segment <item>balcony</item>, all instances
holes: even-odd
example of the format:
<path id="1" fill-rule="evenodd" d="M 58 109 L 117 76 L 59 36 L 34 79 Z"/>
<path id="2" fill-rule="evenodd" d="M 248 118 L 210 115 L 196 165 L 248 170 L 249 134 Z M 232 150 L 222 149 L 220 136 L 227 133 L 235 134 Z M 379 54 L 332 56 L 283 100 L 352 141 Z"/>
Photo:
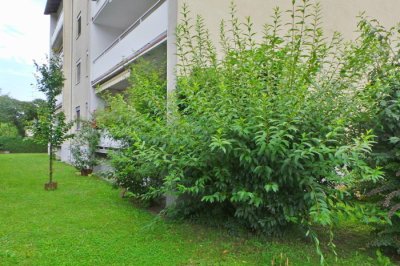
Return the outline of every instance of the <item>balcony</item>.
<path id="1" fill-rule="evenodd" d="M 92 18 L 94 22 L 104 8 L 110 3 L 110 0 L 99 0 L 92 4 Z"/>
<path id="2" fill-rule="evenodd" d="M 64 14 L 62 10 L 55 25 L 55 27 L 51 35 L 50 41 L 51 47 L 54 50 L 58 50 L 62 45 L 63 32 L 64 18 Z"/>
<path id="3" fill-rule="evenodd" d="M 56 96 L 56 109 L 58 110 L 62 108 L 63 102 L 63 97 L 62 92 L 61 94 Z"/>
<path id="4" fill-rule="evenodd" d="M 166 39 L 166 33 L 168 25 L 168 8 L 165 0 L 159 0 L 154 3 L 147 11 L 139 13 L 142 15 L 126 27 L 120 20 L 119 26 L 126 29 L 114 38 L 104 47 L 104 40 L 111 39 L 113 33 L 118 25 L 106 25 L 106 22 L 113 23 L 118 23 L 113 20 L 107 20 L 106 17 L 109 11 L 106 11 L 110 2 L 108 1 L 99 1 L 99 5 L 103 2 L 103 8 L 98 10 L 93 19 L 96 28 L 93 30 L 93 42 L 96 47 L 92 47 L 94 58 L 92 68 L 92 85 L 97 85 L 100 81 L 104 80 L 108 77 L 112 77 L 113 73 L 121 69 L 141 55 L 145 52 L 150 50 Z M 135 6 L 136 1 L 129 2 L 131 6 Z M 104 48 L 98 49 L 102 43 Z M 140 0 L 139 2 L 149 2 Z M 115 0 L 112 3 L 119 1 Z"/>
<path id="5" fill-rule="evenodd" d="M 108 153 L 109 150 L 115 150 L 120 148 L 121 146 L 121 142 L 119 141 L 117 141 L 109 137 L 108 134 L 101 134 L 100 141 L 99 140 L 98 148 L 96 152 L 105 154 Z"/>
<path id="6" fill-rule="evenodd" d="M 98 25 L 102 25 L 109 26 L 116 29 L 126 29 L 135 21 L 145 13 L 150 8 L 155 4 L 161 1 L 157 0 L 97 0 L 96 2 L 92 2 L 91 11 L 92 9 L 92 20 L 94 24 Z"/>

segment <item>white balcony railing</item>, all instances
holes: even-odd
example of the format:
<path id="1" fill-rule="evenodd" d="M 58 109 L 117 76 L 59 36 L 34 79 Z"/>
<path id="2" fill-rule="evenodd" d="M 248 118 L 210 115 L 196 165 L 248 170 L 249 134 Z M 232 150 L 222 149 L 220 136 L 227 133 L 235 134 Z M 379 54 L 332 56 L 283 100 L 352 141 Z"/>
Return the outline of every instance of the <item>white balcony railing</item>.
<path id="1" fill-rule="evenodd" d="M 97 152 L 102 153 L 106 153 L 110 150 L 115 150 L 120 148 L 121 146 L 121 142 L 113 139 L 106 134 L 101 134 L 100 140 L 98 146 Z"/>
<path id="2" fill-rule="evenodd" d="M 62 108 L 63 100 L 63 95 L 61 94 L 59 95 L 57 95 L 56 98 L 56 108 L 58 109 Z"/>
<path id="3" fill-rule="evenodd" d="M 97 0 L 92 6 L 92 16 L 94 21 L 96 18 L 106 6 L 108 4 L 112 1 L 109 0 Z"/>
<path id="4" fill-rule="evenodd" d="M 110 45 L 93 60 L 92 71 L 92 83 L 109 71 L 122 63 L 132 56 L 135 52 L 140 50 L 159 36 L 167 31 L 168 23 L 168 8 L 166 0 L 160 0 L 137 20 Z"/>
<path id="5" fill-rule="evenodd" d="M 55 27 L 53 32 L 51 35 L 51 40 L 50 38 L 51 46 L 53 49 L 55 44 L 57 40 L 62 37 L 63 32 L 62 31 L 64 23 L 64 14 L 62 10 L 60 14 L 60 15 L 57 21 L 56 27 Z"/>

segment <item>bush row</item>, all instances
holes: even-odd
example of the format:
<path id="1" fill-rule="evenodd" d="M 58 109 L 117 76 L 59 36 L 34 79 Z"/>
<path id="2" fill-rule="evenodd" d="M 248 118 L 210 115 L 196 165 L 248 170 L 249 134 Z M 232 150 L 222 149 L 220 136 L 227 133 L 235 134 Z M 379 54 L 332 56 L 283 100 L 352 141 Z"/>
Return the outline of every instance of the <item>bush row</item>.
<path id="1" fill-rule="evenodd" d="M 224 53 L 220 59 L 200 16 L 194 23 L 186 7 L 182 10 L 183 19 L 177 29 L 178 67 L 177 90 L 169 95 L 167 105 L 165 74 L 145 62 L 132 67 L 131 88 L 123 94 L 108 97 L 108 109 L 99 115 L 99 124 L 125 145 L 111 157 L 118 184 L 128 189 L 134 197 L 147 201 L 155 200 L 167 193 L 175 193 L 179 199 L 173 213 L 186 217 L 196 217 L 201 213 L 213 218 L 217 215 L 233 219 L 253 230 L 267 234 L 279 234 L 289 226 L 297 225 L 313 238 L 320 254 L 315 226 L 324 226 L 331 232 L 338 220 L 338 214 L 347 210 L 360 191 L 360 184 L 382 182 L 384 173 L 371 155 L 378 131 L 374 122 L 383 105 L 388 104 L 389 85 L 398 89 L 398 53 L 392 40 L 398 36 L 396 29 L 386 30 L 375 21 L 361 18 L 358 26 L 359 38 L 353 43 L 343 43 L 339 33 L 329 39 L 322 33 L 320 6 L 304 0 L 302 5 L 293 7 L 289 24 L 283 21 L 281 12 L 276 10 L 272 23 L 265 26 L 265 34 L 262 42 L 256 43 L 251 19 L 241 22 L 236 18 L 234 5 L 229 25 L 221 24 L 221 43 Z M 385 218 L 377 216 L 377 220 L 384 222 Z"/>
<path id="2" fill-rule="evenodd" d="M 47 145 L 43 145 L 35 143 L 33 140 L 25 138 L 25 139 L 21 137 L 8 137 L 0 136 L 0 151 L 8 151 L 12 153 L 46 153 L 47 151 Z"/>

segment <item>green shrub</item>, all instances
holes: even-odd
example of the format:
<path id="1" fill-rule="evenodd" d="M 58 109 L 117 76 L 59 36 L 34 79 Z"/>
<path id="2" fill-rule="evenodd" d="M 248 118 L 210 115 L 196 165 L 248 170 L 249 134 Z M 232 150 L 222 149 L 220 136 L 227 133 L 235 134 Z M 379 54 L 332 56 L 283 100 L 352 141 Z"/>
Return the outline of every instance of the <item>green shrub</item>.
<path id="1" fill-rule="evenodd" d="M 377 63 L 372 71 L 370 72 L 367 89 L 363 92 L 363 96 L 369 103 L 369 114 L 360 119 L 360 127 L 369 128 L 373 128 L 375 134 L 377 135 L 370 160 L 371 166 L 380 165 L 386 177 L 377 183 L 363 183 L 361 190 L 368 201 L 377 203 L 381 210 L 385 210 L 387 213 L 388 223 L 377 222 L 371 223 L 375 226 L 374 239 L 369 246 L 381 247 L 386 251 L 393 251 L 400 255 L 400 40 L 399 27 L 387 30 L 382 27 L 376 22 L 363 22 L 362 26 L 370 41 L 369 45 L 376 51 L 374 58 Z"/>
<path id="2" fill-rule="evenodd" d="M 80 121 L 81 125 L 80 129 L 74 136 L 71 142 L 72 163 L 76 169 L 81 170 L 79 171 L 92 170 L 98 164 L 98 160 L 96 157 L 96 152 L 100 139 L 100 132 L 96 129 L 94 125 L 94 121 Z"/>
<path id="3" fill-rule="evenodd" d="M 141 60 L 132 66 L 130 80 L 131 88 L 124 93 L 114 96 L 109 95 L 107 98 L 108 107 L 105 112 L 99 112 L 97 115 L 97 121 L 99 126 L 105 128 L 113 138 L 121 142 L 121 148 L 110 154 L 111 162 L 115 172 L 114 176 L 119 186 L 127 188 L 137 197 L 155 198 L 162 195 L 161 188 L 163 184 L 163 179 L 166 175 L 165 164 L 162 152 L 163 148 L 167 143 L 165 137 L 167 135 L 166 118 L 166 76 L 165 72 L 166 66 L 157 62 L 150 62 Z M 156 195 L 147 196 L 154 192 Z"/>
<path id="4" fill-rule="evenodd" d="M 16 137 L 4 137 L 0 136 L 0 151 L 8 151 L 12 153 L 46 153 L 47 151 L 47 147 L 48 146 L 35 143 L 34 141 L 28 138 Z"/>
<path id="5" fill-rule="evenodd" d="M 360 38 L 352 44 L 344 44 L 337 33 L 328 41 L 324 35 L 320 23 L 320 7 L 304 0 L 302 5 L 293 7 L 289 29 L 285 33 L 280 11 L 276 9 L 272 24 L 265 26 L 264 42 L 255 43 L 250 17 L 243 24 L 236 18 L 234 6 L 229 26 L 221 23 L 221 42 L 224 52 L 220 60 L 200 16 L 193 24 L 186 6 L 183 11 L 183 20 L 177 29 L 177 42 L 179 61 L 176 91 L 168 95 L 168 109 L 166 102 L 166 84 L 164 76 L 139 64 L 132 68 L 132 87 L 125 94 L 108 97 L 109 108 L 99 116 L 99 122 L 114 138 L 122 141 L 123 147 L 113 155 L 113 163 L 120 184 L 127 187 L 138 199 L 151 200 L 173 191 L 179 198 L 175 212 L 186 217 L 206 213 L 213 217 L 217 214 L 235 217 L 237 221 L 254 230 L 268 234 L 278 234 L 291 225 L 296 224 L 305 228 L 318 246 L 319 241 L 311 226 L 320 225 L 331 229 L 337 220 L 337 214 L 347 202 L 348 191 L 361 181 L 378 181 L 382 173 L 367 163 L 374 137 L 371 131 L 359 125 L 370 115 L 370 98 L 364 93 L 372 70 L 383 62 L 370 35 L 367 19 L 360 18 Z"/>
<path id="6" fill-rule="evenodd" d="M 280 35 L 282 22 L 279 11 L 275 13 L 274 24 L 267 25 L 263 43 L 257 45 L 253 39 L 252 23 L 250 18 L 242 25 L 233 14 L 230 27 L 221 26 L 221 40 L 225 53 L 222 61 L 217 61 L 215 49 L 211 45 L 202 19 L 198 17 L 194 25 L 190 24 L 189 15 L 184 11 L 185 19 L 178 29 L 178 49 L 181 61 L 176 100 L 178 107 L 172 124 L 175 141 L 170 149 L 176 160 L 174 167 L 167 179 L 169 185 L 181 195 L 186 195 L 194 204 L 193 213 L 222 206 L 249 227 L 267 234 L 274 234 L 294 223 L 300 224 L 307 228 L 311 225 L 333 226 L 336 218 L 337 204 L 345 197 L 337 187 L 349 187 L 360 180 L 377 180 L 381 172 L 370 168 L 364 161 L 370 150 L 372 139 L 370 131 L 352 128 L 354 118 L 362 115 L 363 99 L 358 96 L 358 91 L 363 89 L 363 81 L 368 75 L 368 70 L 373 64 L 369 59 L 368 39 L 361 38 L 355 46 L 344 46 L 337 34 L 327 43 L 320 27 L 319 6 L 315 5 L 313 14 L 307 13 L 310 6 L 306 3 L 302 6 L 293 8 L 291 27 L 286 34 Z M 181 201 L 184 208 L 188 201 Z M 192 28 L 196 33 L 192 35 Z"/>

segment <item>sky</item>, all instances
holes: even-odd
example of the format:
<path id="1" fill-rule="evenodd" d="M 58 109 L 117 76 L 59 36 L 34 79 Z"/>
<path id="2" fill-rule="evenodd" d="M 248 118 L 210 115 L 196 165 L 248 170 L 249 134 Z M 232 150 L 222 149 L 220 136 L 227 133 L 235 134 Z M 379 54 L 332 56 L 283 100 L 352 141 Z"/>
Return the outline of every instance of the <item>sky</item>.
<path id="1" fill-rule="evenodd" d="M 1 94 L 6 94 L 19 100 L 28 101 L 38 98 L 43 98 L 43 96 L 35 87 L 36 81 L 34 77 L 35 70 L 33 60 L 43 64 L 49 51 L 49 16 L 43 15 L 44 11 L 46 0 L 23 0 L 13 1 L 0 0 L 1 5 L 0 12 L 0 86 Z"/>

